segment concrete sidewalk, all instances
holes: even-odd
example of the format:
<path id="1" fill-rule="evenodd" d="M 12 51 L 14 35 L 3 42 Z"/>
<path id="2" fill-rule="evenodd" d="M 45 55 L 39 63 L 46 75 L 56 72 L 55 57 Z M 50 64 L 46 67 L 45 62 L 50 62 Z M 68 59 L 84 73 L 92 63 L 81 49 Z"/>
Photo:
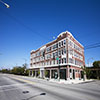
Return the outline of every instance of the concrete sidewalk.
<path id="1" fill-rule="evenodd" d="M 85 82 L 83 79 L 79 80 L 78 79 L 76 80 L 67 80 L 59 79 L 61 80 L 57 79 L 51 79 L 47 78 L 43 79 L 35 77 L 31 77 L 31 78 L 44 81 L 52 82 L 60 84 L 79 84 L 92 82 L 95 81 L 93 79 L 87 80 L 86 78 Z"/>
<path id="2" fill-rule="evenodd" d="M 91 79 L 89 80 L 84 80 L 86 81 L 82 80 L 64 80 L 60 79 L 60 81 L 58 80 L 52 79 L 48 81 L 53 82 L 55 82 L 61 84 L 78 84 L 85 83 L 92 82 L 95 81 Z"/>

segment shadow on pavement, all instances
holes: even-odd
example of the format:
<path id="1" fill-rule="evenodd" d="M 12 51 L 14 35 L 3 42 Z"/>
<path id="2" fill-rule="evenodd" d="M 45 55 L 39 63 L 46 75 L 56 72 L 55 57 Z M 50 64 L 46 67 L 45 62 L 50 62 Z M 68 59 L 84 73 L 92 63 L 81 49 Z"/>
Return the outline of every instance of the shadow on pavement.
<path id="1" fill-rule="evenodd" d="M 38 94 L 25 99 L 21 99 L 24 100 L 29 100 L 35 97 L 43 95 L 46 95 L 46 93 L 40 93 L 42 94 Z"/>

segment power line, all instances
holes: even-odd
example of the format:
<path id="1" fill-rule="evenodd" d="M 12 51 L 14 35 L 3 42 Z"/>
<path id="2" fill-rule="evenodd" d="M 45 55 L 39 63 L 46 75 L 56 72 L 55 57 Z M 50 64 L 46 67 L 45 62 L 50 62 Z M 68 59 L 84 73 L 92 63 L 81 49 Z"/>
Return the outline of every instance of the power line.
<path id="1" fill-rule="evenodd" d="M 85 51 L 87 49 L 90 49 L 100 47 L 100 44 L 98 43 L 94 43 L 96 44 L 89 45 L 85 47 Z"/>
<path id="2" fill-rule="evenodd" d="M 44 39 L 48 38 L 44 36 L 46 35 L 41 34 L 38 32 L 37 32 L 25 24 L 14 16 L 9 13 L 1 8 L 3 12 L 2 13 L 8 16 L 13 20 L 28 30 L 38 36 L 43 39 Z"/>
<path id="3" fill-rule="evenodd" d="M 38 36 L 43 39 L 46 39 L 45 35 L 42 34 L 42 35 L 38 32 L 37 32 L 28 26 L 18 19 L 6 11 L 1 8 L 3 12 L 2 13 L 8 16 L 13 20 L 28 30 Z M 90 49 L 100 47 L 100 42 L 97 43 L 85 46 L 83 47 L 86 49 Z"/>
<path id="4" fill-rule="evenodd" d="M 100 42 L 97 43 L 85 46 L 86 48 L 97 45 L 100 45 Z"/>

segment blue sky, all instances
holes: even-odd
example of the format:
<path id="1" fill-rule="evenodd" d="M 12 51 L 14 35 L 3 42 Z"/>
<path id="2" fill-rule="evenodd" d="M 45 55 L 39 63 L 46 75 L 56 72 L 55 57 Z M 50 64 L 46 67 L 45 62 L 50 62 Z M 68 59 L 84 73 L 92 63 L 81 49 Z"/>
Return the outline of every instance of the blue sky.
<path id="1" fill-rule="evenodd" d="M 58 34 L 62 32 L 67 30 L 71 32 L 76 39 L 84 46 L 100 42 L 100 0 L 2 0 L 5 2 L 9 4 L 11 7 L 7 9 L 1 2 L 0 5 L 0 53 L 3 55 L 0 55 L 0 68 L 3 67 L 7 68 L 10 67 L 10 68 L 16 65 L 21 65 L 25 62 L 24 59 L 27 59 L 27 63 L 29 64 L 30 56 L 30 52 L 33 48 L 34 50 L 47 43 L 53 40 L 53 36 L 57 37 Z M 85 57 L 86 65 L 88 59 L 91 58 L 89 61 L 91 63 L 95 60 L 100 60 L 100 47 L 96 48 L 85 50 Z"/>

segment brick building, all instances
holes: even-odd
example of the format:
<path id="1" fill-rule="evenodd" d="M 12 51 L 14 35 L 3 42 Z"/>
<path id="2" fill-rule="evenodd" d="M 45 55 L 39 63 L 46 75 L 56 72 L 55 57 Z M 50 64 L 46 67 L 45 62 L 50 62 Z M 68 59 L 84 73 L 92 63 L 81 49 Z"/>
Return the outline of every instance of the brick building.
<path id="1" fill-rule="evenodd" d="M 67 80 L 74 79 L 80 79 L 84 76 L 82 76 L 82 71 L 81 66 L 83 66 L 85 65 L 84 56 L 84 48 L 73 36 L 70 32 L 66 31 L 67 32 L 62 32 L 62 33 L 58 35 L 57 39 L 53 40 L 53 41 L 48 43 L 44 45 L 38 49 L 34 51 L 33 49 L 30 54 L 31 54 L 30 61 L 30 69 L 29 67 L 30 72 L 29 75 L 32 76 L 44 78 L 47 77 L 51 79 L 51 78 L 60 79 L 58 78 Z"/>

